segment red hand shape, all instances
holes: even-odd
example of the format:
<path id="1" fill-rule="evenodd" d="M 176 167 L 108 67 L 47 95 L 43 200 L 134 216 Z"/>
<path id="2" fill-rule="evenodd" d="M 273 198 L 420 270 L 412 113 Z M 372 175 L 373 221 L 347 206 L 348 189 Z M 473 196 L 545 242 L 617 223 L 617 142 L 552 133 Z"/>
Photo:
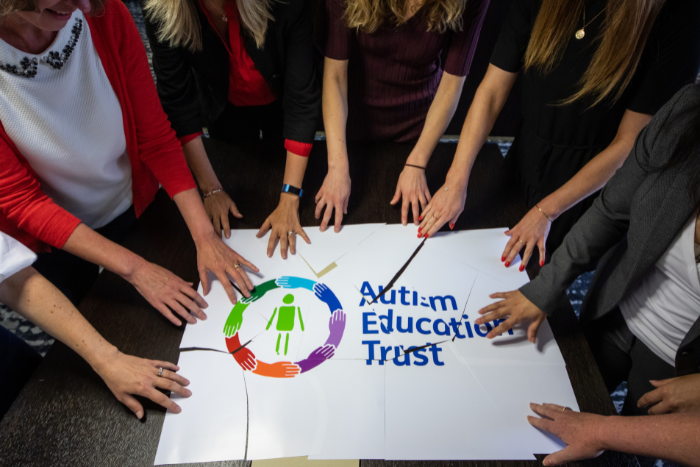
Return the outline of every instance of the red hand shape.
<path id="1" fill-rule="evenodd" d="M 226 344 L 228 350 L 243 369 L 251 371 L 256 368 L 256 362 L 255 356 L 252 351 L 245 347 L 242 347 L 237 333 L 230 338 L 226 338 Z"/>

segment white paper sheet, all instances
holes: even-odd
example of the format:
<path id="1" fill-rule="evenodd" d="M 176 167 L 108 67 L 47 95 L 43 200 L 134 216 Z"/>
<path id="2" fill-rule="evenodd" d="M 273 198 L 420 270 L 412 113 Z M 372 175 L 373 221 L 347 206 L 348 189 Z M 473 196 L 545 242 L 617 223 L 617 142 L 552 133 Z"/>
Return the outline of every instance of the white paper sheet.
<path id="1" fill-rule="evenodd" d="M 184 463 L 209 462 L 244 459 L 246 446 L 247 414 L 247 401 L 243 372 L 230 355 L 211 351 L 182 352 L 179 359 L 180 373 L 190 381 L 188 388 L 193 392 L 189 399 L 174 394 L 170 397 L 182 408 L 181 414 L 166 413 L 154 465 Z"/>
<path id="2" fill-rule="evenodd" d="M 339 233 L 335 233 L 332 227 L 323 232 L 320 231 L 319 227 L 305 227 L 304 229 L 311 241 L 310 245 L 300 238 L 297 241 L 297 254 L 301 255 L 311 268 L 318 274 L 355 247 L 364 240 L 386 224 L 360 224 L 358 225 L 344 225 Z"/>

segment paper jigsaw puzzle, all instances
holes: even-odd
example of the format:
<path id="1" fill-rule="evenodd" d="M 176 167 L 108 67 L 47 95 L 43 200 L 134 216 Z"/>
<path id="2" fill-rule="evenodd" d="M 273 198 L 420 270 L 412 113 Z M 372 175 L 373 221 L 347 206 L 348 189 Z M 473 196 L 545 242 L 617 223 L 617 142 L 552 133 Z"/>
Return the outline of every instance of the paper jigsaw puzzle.
<path id="1" fill-rule="evenodd" d="M 492 325 L 474 325 L 478 310 L 493 301 L 488 294 L 516 289 L 528 281 L 527 275 L 513 267 L 505 269 L 498 259 L 508 239 L 500 228 L 439 234 L 423 244 L 411 226 L 371 224 L 344 227 L 339 234 L 308 228 L 311 245 L 301 244 L 297 255 L 265 257 L 267 239 L 255 239 L 256 230 L 235 230 L 226 242 L 260 268 L 261 274 L 248 274 L 256 287 L 251 296 L 232 306 L 220 283 L 214 280 L 208 300 L 208 319 L 186 327 L 178 363 L 182 372 L 191 382 L 192 397 L 171 396 L 182 408 L 180 415 L 167 412 L 155 461 L 155 465 L 245 459 L 249 460 L 301 456 L 313 459 L 469 460 L 508 460 L 529 459 L 561 449 L 561 441 L 528 425 L 529 402 L 550 402 L 578 409 L 563 359 L 546 320 L 534 345 L 526 341 L 526 330 L 520 327 L 490 341 L 485 337 Z"/>

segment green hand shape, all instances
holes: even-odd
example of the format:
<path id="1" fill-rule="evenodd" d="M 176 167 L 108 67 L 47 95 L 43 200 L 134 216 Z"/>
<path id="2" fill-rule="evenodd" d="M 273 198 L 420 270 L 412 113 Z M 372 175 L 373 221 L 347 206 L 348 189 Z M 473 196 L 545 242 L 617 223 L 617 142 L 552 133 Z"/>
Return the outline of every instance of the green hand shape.
<path id="1" fill-rule="evenodd" d="M 225 323 L 224 329 L 224 333 L 226 337 L 230 337 L 236 333 L 240 328 L 242 324 L 243 318 L 243 313 L 249 304 L 238 303 L 234 306 L 229 315 Z"/>
<path id="2" fill-rule="evenodd" d="M 242 303 L 249 304 L 254 302 L 261 298 L 265 293 L 271 290 L 278 288 L 278 286 L 275 282 L 275 280 L 270 280 L 259 285 L 255 286 L 254 290 L 251 292 L 251 296 L 247 298 L 242 298 L 241 301 Z"/>

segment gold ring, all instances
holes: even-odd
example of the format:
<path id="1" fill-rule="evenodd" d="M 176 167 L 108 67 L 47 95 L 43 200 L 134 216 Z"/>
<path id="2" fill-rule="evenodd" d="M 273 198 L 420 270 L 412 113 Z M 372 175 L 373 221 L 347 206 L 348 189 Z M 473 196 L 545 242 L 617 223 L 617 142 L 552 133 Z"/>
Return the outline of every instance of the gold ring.
<path id="1" fill-rule="evenodd" d="M 564 407 L 562 410 L 562 411 L 571 410 L 572 412 L 572 409 L 568 407 Z"/>
<path id="2" fill-rule="evenodd" d="M 518 241 L 524 245 L 526 245 L 525 242 L 524 242 L 521 240 Z"/>
<path id="3" fill-rule="evenodd" d="M 235 263 L 234 268 L 237 269 L 241 268 L 241 265 L 240 264 L 236 264 Z"/>

